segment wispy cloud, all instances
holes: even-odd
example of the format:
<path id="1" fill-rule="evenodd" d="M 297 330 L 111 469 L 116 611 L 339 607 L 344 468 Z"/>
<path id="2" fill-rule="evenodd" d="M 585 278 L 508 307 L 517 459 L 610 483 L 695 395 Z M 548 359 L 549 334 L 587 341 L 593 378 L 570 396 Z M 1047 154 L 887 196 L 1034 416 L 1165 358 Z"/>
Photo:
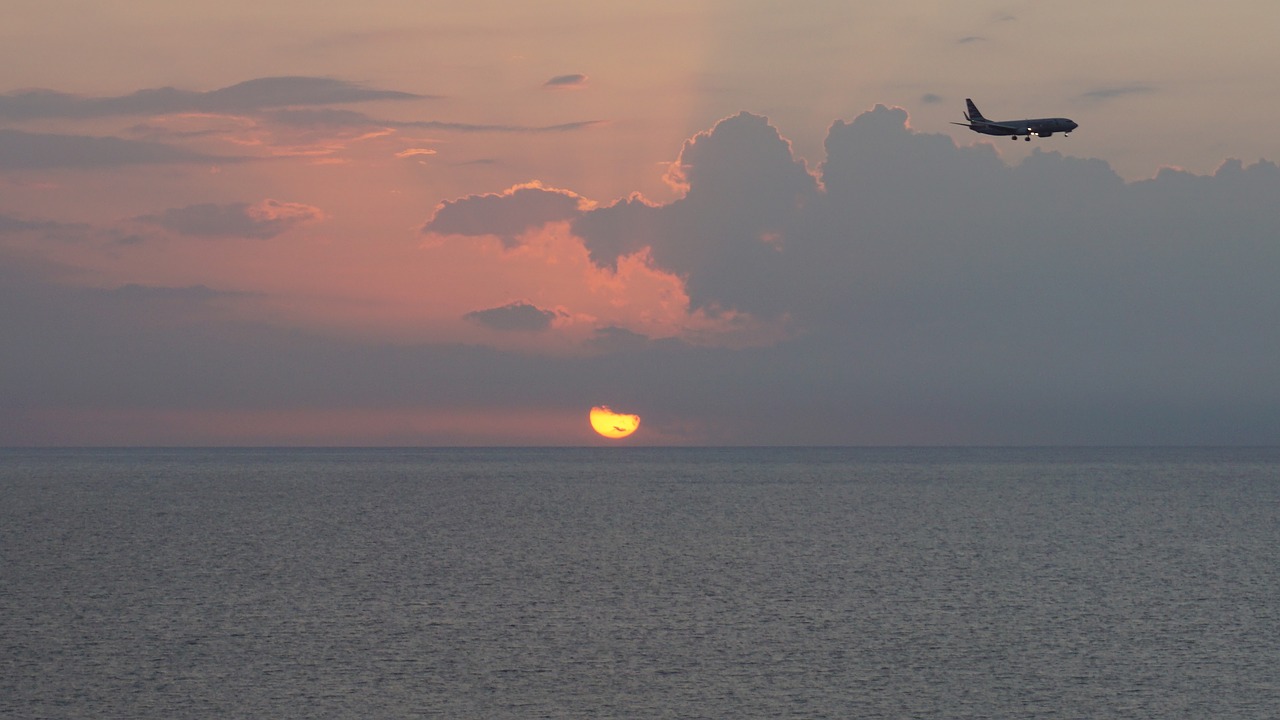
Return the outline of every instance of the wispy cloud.
<path id="1" fill-rule="evenodd" d="M 427 99 L 431 96 L 368 87 L 360 84 L 330 78 L 294 76 L 258 78 L 208 92 L 182 90 L 170 87 L 141 90 L 128 95 L 108 97 L 85 97 L 48 90 L 29 90 L 0 95 L 0 119 L 12 121 L 59 118 L 72 119 L 135 115 L 159 115 L 196 112 L 209 113 L 239 113 L 294 106 L 320 106 L 374 101 Z"/>
<path id="2" fill-rule="evenodd" d="M 224 297 L 243 297 L 245 293 L 216 290 L 202 284 L 181 287 L 146 285 L 131 283 L 114 288 L 100 291 L 103 295 L 126 301 L 146 303 L 156 301 L 190 303 L 197 304 Z"/>
<path id="3" fill-rule="evenodd" d="M 395 157 L 399 159 L 405 159 L 417 157 L 423 157 L 436 155 L 437 151 L 433 149 L 416 147 L 403 150 L 395 153 Z"/>
<path id="4" fill-rule="evenodd" d="M 1097 88 L 1083 93 L 1079 96 L 1083 99 L 1099 101 L 1104 101 L 1127 96 L 1148 94 L 1157 92 L 1157 87 L 1147 83 L 1134 83 L 1128 85 L 1110 86 Z"/>
<path id="5" fill-rule="evenodd" d="M 57 228 L 60 224 L 50 221 L 31 221 L 0 214 L 0 234 L 36 231 L 43 231 Z"/>
<path id="6" fill-rule="evenodd" d="M 245 203 L 217 204 L 207 203 L 169 209 L 158 215 L 149 215 L 133 218 L 139 222 L 154 224 L 180 234 L 194 237 L 270 239 L 298 225 L 323 218 L 323 213 L 318 209 L 308 205 L 268 199 L 255 204 Z"/>
<path id="7" fill-rule="evenodd" d="M 0 236 L 31 234 L 46 240 L 68 243 L 78 243 L 104 235 L 91 225 L 83 223 L 67 223 L 44 219 L 35 220 L 0 214 Z M 105 236 L 113 242 L 119 237 L 119 233 L 112 231 L 106 231 Z"/>
<path id="8" fill-rule="evenodd" d="M 130 165 L 194 163 L 231 163 L 245 161 L 245 157 L 209 155 L 158 142 L 82 135 L 33 133 L 12 129 L 0 129 L 0 170 L 62 168 L 97 168 Z"/>
<path id="9" fill-rule="evenodd" d="M 567 74 L 553 77 L 545 82 L 543 87 L 549 89 L 577 89 L 585 87 L 588 82 L 588 76 L 584 74 Z"/>
<path id="10" fill-rule="evenodd" d="M 378 127 L 402 129 L 420 129 L 469 133 L 557 133 L 577 131 L 601 125 L 605 121 L 593 120 L 538 126 L 511 124 L 489 124 L 428 120 L 395 120 L 375 118 L 359 111 L 329 108 L 275 110 L 267 115 L 269 119 L 281 124 L 302 127 Z"/>

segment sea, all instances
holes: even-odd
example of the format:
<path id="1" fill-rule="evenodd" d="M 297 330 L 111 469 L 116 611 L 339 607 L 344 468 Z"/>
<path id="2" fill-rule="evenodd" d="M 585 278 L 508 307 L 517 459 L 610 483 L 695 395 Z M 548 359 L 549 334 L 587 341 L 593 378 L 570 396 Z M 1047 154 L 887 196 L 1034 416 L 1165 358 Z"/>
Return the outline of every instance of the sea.
<path id="1" fill-rule="evenodd" d="M 593 448 L 341 449 L 0 449 L 0 718 L 628 718 L 1274 718 L 1280 715 L 1280 448 Z"/>

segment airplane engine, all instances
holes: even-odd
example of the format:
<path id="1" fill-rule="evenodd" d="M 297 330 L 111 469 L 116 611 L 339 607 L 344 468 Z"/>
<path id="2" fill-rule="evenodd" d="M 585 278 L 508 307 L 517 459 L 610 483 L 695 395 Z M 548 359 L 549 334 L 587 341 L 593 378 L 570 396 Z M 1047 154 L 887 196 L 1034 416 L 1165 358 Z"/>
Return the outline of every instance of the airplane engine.
<path id="1" fill-rule="evenodd" d="M 1053 134 L 1053 132 L 1040 132 L 1036 134 L 1039 137 L 1051 137 Z"/>

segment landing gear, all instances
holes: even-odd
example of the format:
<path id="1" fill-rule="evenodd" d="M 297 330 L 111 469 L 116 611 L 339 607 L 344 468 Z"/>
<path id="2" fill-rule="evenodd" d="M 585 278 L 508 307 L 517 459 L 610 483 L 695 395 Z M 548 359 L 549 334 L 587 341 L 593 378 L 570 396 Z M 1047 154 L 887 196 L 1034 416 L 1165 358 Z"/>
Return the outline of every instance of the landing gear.
<path id="1" fill-rule="evenodd" d="M 1031 136 L 1029 135 L 1024 138 L 1025 141 L 1030 142 L 1031 140 Z"/>

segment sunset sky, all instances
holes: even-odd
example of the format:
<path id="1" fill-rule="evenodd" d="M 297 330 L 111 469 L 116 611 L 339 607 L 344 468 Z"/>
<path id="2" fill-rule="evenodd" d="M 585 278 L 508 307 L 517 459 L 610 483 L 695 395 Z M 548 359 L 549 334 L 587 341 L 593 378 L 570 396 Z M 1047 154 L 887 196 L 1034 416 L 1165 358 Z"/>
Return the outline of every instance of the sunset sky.
<path id="1" fill-rule="evenodd" d="M 1279 4 L 1272 2 L 800 2 L 652 0 L 646 3 L 363 0 L 358 3 L 8 0 L 0 45 L 0 445 L 1274 444 L 1280 437 L 1280 96 Z M 955 125 L 969 96 L 993 119 L 1066 115 L 1081 125 L 1071 136 L 1017 141 L 976 135 Z M 639 431 L 619 441 L 600 438 L 587 420 L 593 405 L 643 417 Z"/>

